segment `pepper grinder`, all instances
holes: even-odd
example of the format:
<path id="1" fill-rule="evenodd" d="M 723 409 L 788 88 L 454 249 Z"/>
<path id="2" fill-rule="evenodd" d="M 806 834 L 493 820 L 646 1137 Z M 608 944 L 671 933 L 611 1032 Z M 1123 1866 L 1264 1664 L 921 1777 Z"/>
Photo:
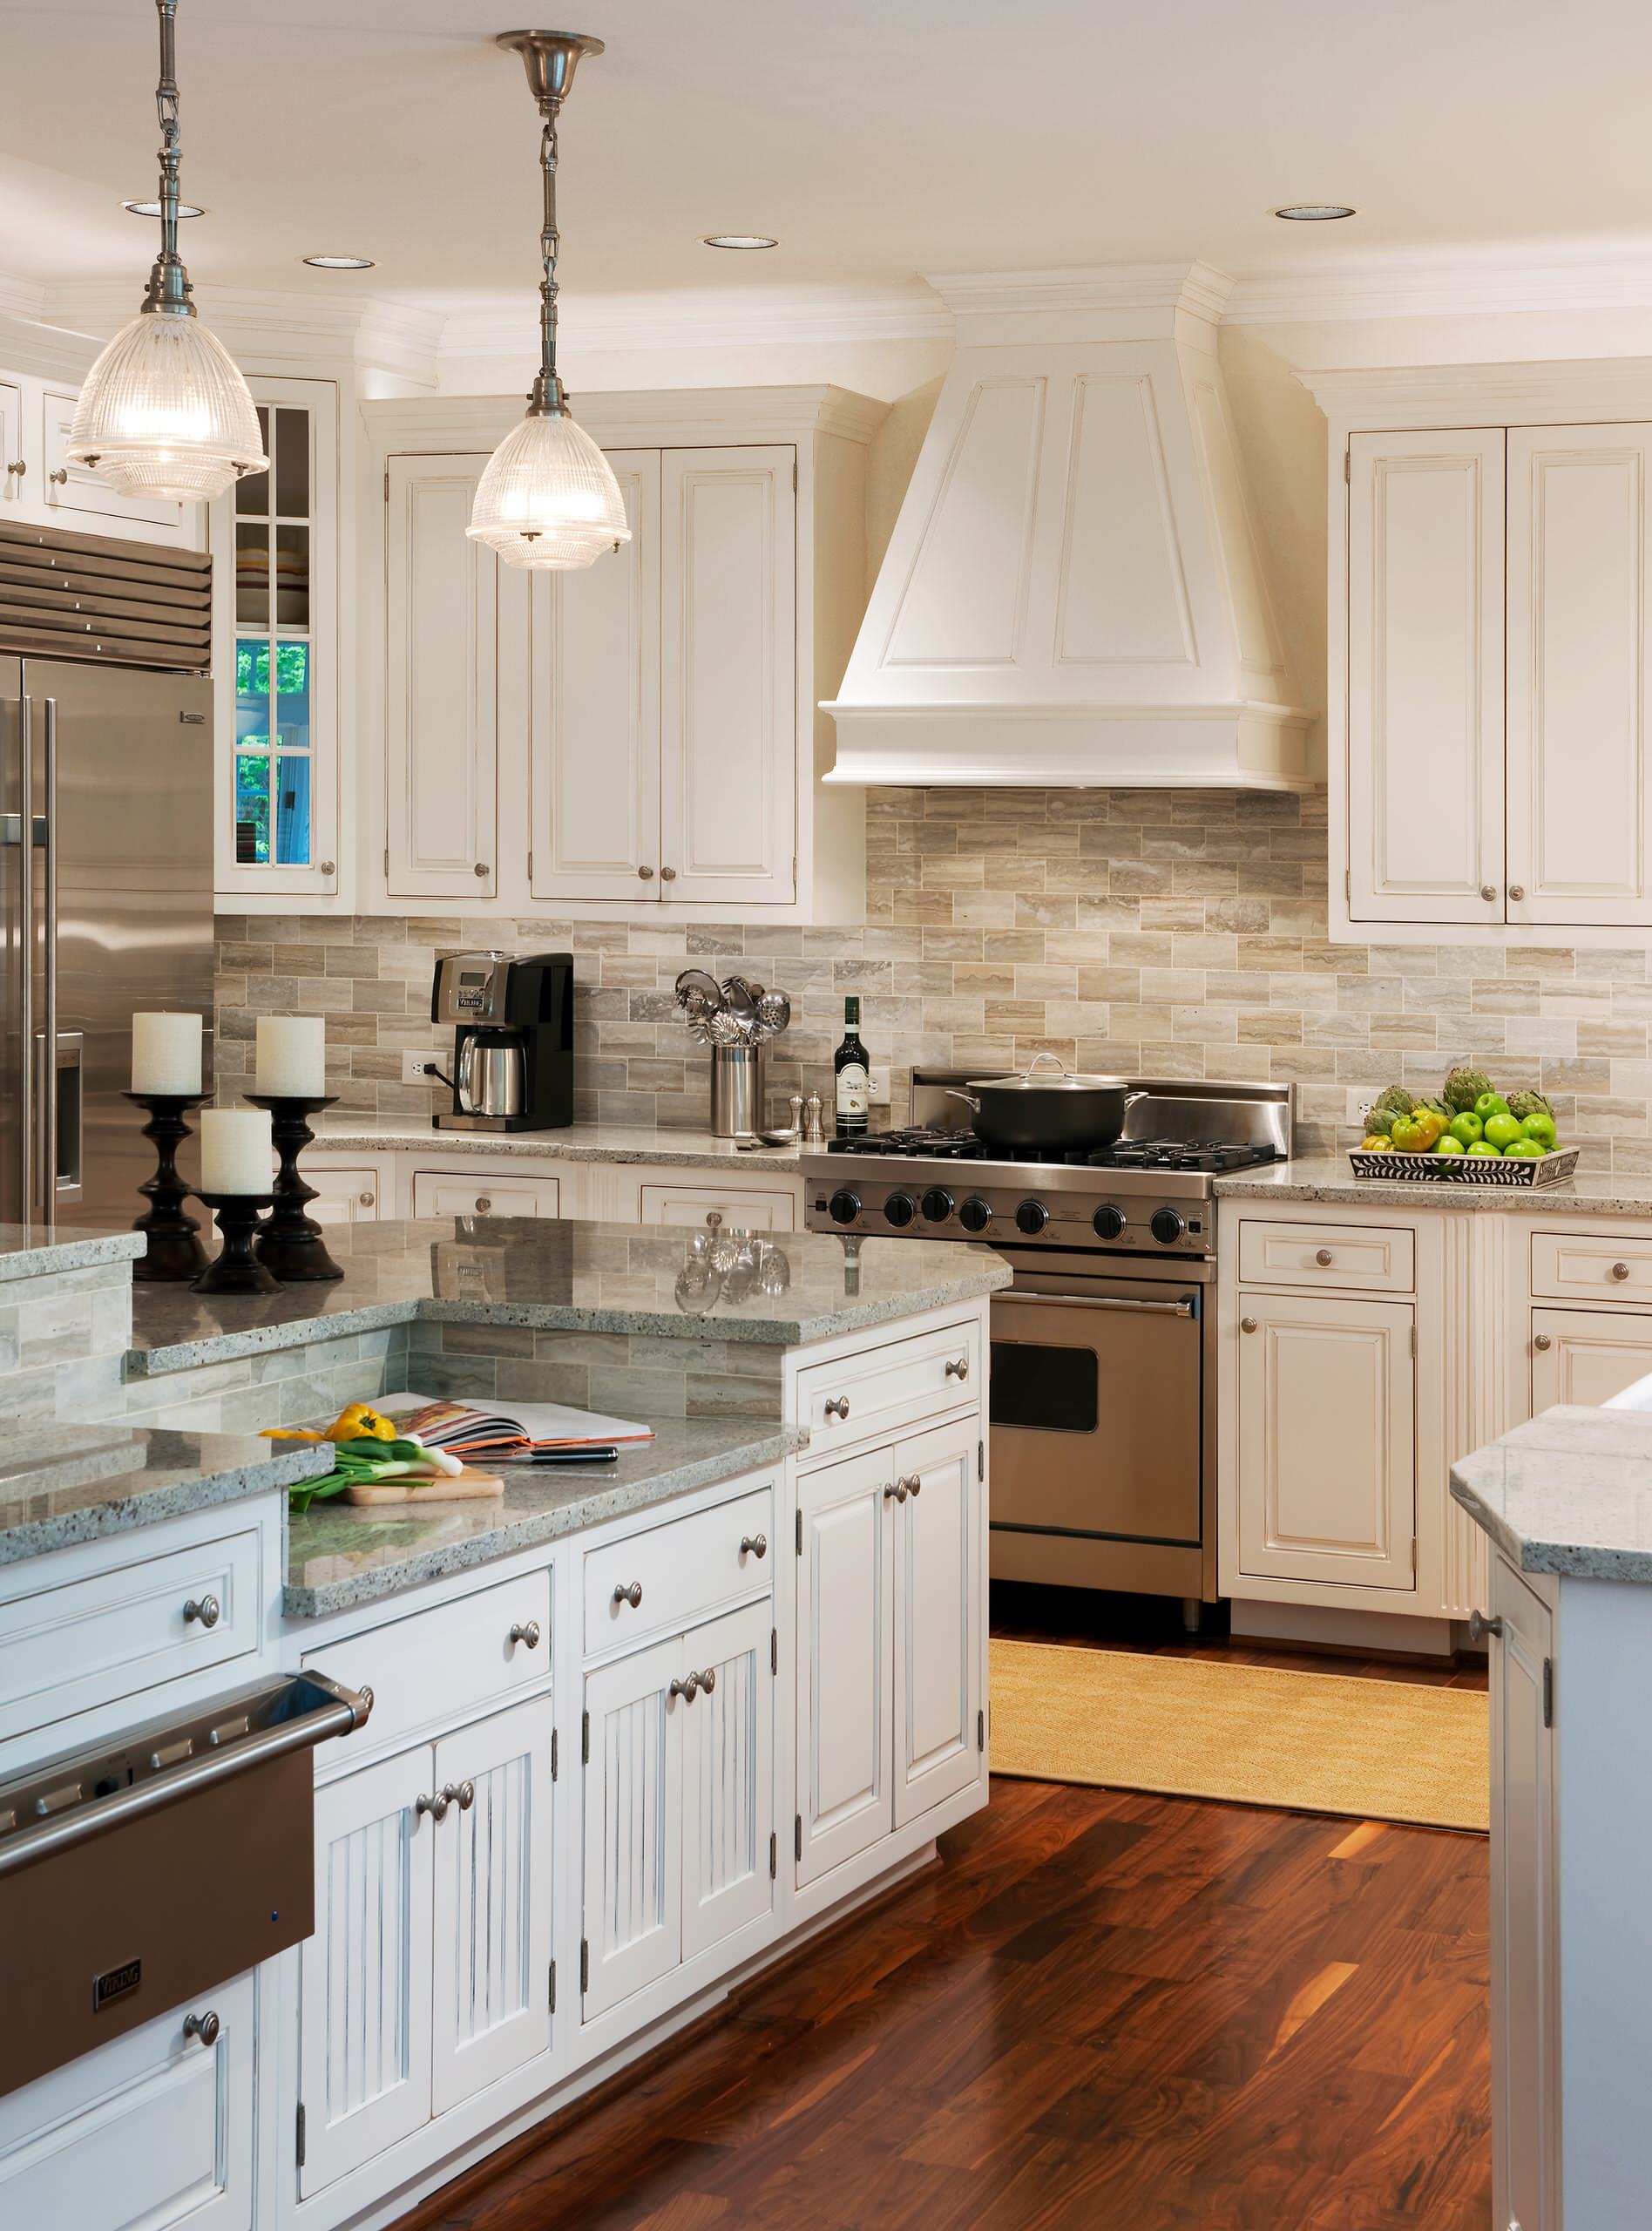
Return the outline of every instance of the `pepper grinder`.
<path id="1" fill-rule="evenodd" d="M 801 1093 L 795 1091 L 789 1095 L 789 1107 L 791 1129 L 798 1140 L 802 1141 L 804 1135 L 804 1098 Z"/>
<path id="2" fill-rule="evenodd" d="M 803 1134 L 804 1143 L 809 1145 L 821 1145 L 824 1144 L 823 1125 L 823 1102 L 818 1093 L 810 1093 L 805 1104 L 805 1126 Z"/>

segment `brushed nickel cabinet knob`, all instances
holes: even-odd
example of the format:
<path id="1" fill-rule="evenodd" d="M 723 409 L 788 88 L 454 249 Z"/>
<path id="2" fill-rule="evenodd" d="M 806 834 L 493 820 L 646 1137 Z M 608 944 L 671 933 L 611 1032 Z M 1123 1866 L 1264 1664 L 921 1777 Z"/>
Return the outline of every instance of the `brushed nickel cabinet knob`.
<path id="1" fill-rule="evenodd" d="M 1610 1276 L 1615 1281 L 1622 1282 L 1628 1280 L 1630 1275 L 1630 1268 L 1627 1263 L 1622 1261 L 1612 1264 Z"/>
<path id="2" fill-rule="evenodd" d="M 364 1208 L 370 1208 L 375 1205 L 376 1195 L 370 1190 L 362 1192 L 359 1197 L 359 1204 Z"/>
<path id="3" fill-rule="evenodd" d="M 1246 1333 L 1253 1333 L 1257 1330 L 1258 1321 L 1254 1316 L 1247 1316 L 1241 1319 L 1241 1331 Z"/>
<path id="4" fill-rule="evenodd" d="M 640 878 L 645 880 L 650 880 L 653 878 L 655 871 L 652 865 L 642 865 L 638 867 L 638 874 Z"/>
<path id="5" fill-rule="evenodd" d="M 767 1536 L 760 1533 L 755 1536 L 742 1536 L 740 1546 L 740 1554 L 742 1557 L 749 1554 L 761 1560 L 766 1556 L 768 1548 Z"/>
<path id="6" fill-rule="evenodd" d="M 1524 887 L 1517 885 L 1510 885 L 1507 894 L 1510 900 L 1518 903 L 1523 901 L 1526 896 Z"/>
<path id="7" fill-rule="evenodd" d="M 921 1475 L 915 1474 L 908 1476 L 905 1483 L 910 1495 L 915 1499 L 921 1493 L 922 1481 Z"/>
<path id="8" fill-rule="evenodd" d="M 69 476 L 67 467 L 61 467 L 50 472 L 49 478 L 53 485 L 61 486 L 67 485 Z"/>
<path id="9" fill-rule="evenodd" d="M 525 1623 L 513 1624 L 509 1631 L 508 1642 L 512 1645 L 519 1642 L 531 1650 L 538 1647 L 541 1638 L 541 1631 L 538 1622 L 531 1619 Z"/>
<path id="10" fill-rule="evenodd" d="M 183 1617 L 186 1624 L 198 1622 L 204 1627 L 210 1630 L 218 1624 L 221 1615 L 221 1607 L 217 1598 L 210 1593 L 199 1599 L 187 1600 L 183 1608 Z"/>
<path id="11" fill-rule="evenodd" d="M 723 1219 L 721 1212 L 716 1210 L 708 1210 L 705 1221 L 708 1228 L 714 1231 L 721 1228 Z"/>
<path id="12" fill-rule="evenodd" d="M 907 1481 L 904 1477 L 884 1486 L 883 1492 L 884 1501 L 892 1499 L 904 1503 L 907 1498 L 908 1489 Z"/>
<path id="13" fill-rule="evenodd" d="M 845 1421 L 850 1413 L 849 1398 L 841 1396 L 828 1399 L 823 1407 L 823 1415 L 829 1419 L 836 1418 Z"/>
<path id="14" fill-rule="evenodd" d="M 19 458 L 8 463 L 5 468 L 8 477 L 15 477 L 20 479 L 26 476 L 27 469 L 26 460 Z"/>
<path id="15" fill-rule="evenodd" d="M 666 882 L 675 880 L 677 877 L 677 871 L 674 868 L 668 866 L 662 866 L 660 871 L 661 881 Z"/>
<path id="16" fill-rule="evenodd" d="M 633 1609 L 640 1607 L 643 1597 L 642 1584 L 639 1580 L 628 1584 L 621 1583 L 616 1584 L 613 1597 L 613 1604 L 628 1604 Z"/>
<path id="17" fill-rule="evenodd" d="M 488 864 L 479 862 L 475 865 L 473 871 L 476 878 L 479 879 L 485 878 L 491 872 L 491 869 Z"/>
<path id="18" fill-rule="evenodd" d="M 1468 1623 L 1468 1636 L 1473 1642 L 1492 1638 L 1501 1638 L 1505 1632 L 1505 1622 L 1501 1615 L 1487 1617 L 1476 1611 L 1472 1612 Z"/>
<path id="19" fill-rule="evenodd" d="M 685 1679 L 673 1679 L 669 1685 L 668 1696 L 673 1697 L 681 1696 L 686 1703 L 692 1704 L 700 1686 L 700 1676 L 692 1671 Z"/>
<path id="20" fill-rule="evenodd" d="M 1491 884 L 1485 884 L 1480 886 L 1480 896 L 1484 901 L 1494 901 L 1498 896 L 1498 887 Z"/>
<path id="21" fill-rule="evenodd" d="M 477 1213 L 485 1214 L 491 1212 L 492 1206 L 491 1197 L 477 1197 L 474 1208 Z"/>
<path id="22" fill-rule="evenodd" d="M 1330 1267 L 1335 1260 L 1331 1249 L 1322 1247 L 1317 1251 L 1315 1259 L 1319 1267 Z"/>
<path id="23" fill-rule="evenodd" d="M 960 1359 L 947 1360 L 944 1368 L 944 1376 L 950 1379 L 955 1378 L 961 1382 L 967 1380 L 970 1368 L 968 1356 Z"/>
<path id="24" fill-rule="evenodd" d="M 1534 1336 L 1534 1348 L 1540 1351 L 1547 1351 L 1553 1345 L 1551 1336 L 1546 1333 L 1539 1333 Z"/>
<path id="25" fill-rule="evenodd" d="M 215 2011 L 209 2009 L 200 2014 L 192 2013 L 186 2017 L 183 2026 L 185 2037 L 197 2038 L 205 2047 L 211 2048 L 216 2042 L 221 2031 L 220 2020 Z"/>
<path id="26" fill-rule="evenodd" d="M 438 1824 L 445 1818 L 450 1800 L 443 1791 L 430 1795 L 421 1794 L 416 1797 L 415 1806 L 416 1817 L 427 1814 Z"/>
<path id="27" fill-rule="evenodd" d="M 474 1804 L 475 1790 L 473 1782 L 468 1779 L 457 1784 L 450 1783 L 443 1787 L 441 1795 L 448 1803 L 457 1803 L 462 1811 L 468 1811 Z"/>

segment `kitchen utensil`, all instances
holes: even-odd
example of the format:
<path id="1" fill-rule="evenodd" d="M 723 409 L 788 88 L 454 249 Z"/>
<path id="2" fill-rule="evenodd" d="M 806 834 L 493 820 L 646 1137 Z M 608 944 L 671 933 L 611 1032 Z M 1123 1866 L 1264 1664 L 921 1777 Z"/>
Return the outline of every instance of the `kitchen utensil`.
<path id="1" fill-rule="evenodd" d="M 498 1498 L 504 1493 L 504 1481 L 499 1475 L 467 1467 L 459 1475 L 429 1480 L 404 1478 L 359 1483 L 342 1489 L 339 1501 L 355 1505 L 439 1503 L 457 1500 Z"/>
<path id="2" fill-rule="evenodd" d="M 680 973 L 675 981 L 675 994 L 680 1004 L 685 1003 L 688 993 L 693 991 L 703 1000 L 708 1010 L 714 1011 L 724 1004 L 721 990 L 714 978 L 703 970 L 688 968 Z"/>
<path id="3" fill-rule="evenodd" d="M 950 1095 L 971 1107 L 976 1135 L 994 1146 L 1060 1155 L 1110 1146 L 1122 1135 L 1128 1105 L 1141 1095 L 1125 1079 L 1071 1073 L 1056 1055 L 1046 1052 L 1035 1055 L 1026 1072 L 1012 1077 L 971 1082 L 965 1089 L 951 1088 Z M 1040 1068 L 1046 1063 L 1055 1064 L 1055 1075 Z"/>
<path id="4" fill-rule="evenodd" d="M 789 1027 L 791 1009 L 789 996 L 783 992 L 764 990 L 757 999 L 759 1022 L 770 1038 L 779 1034 Z"/>
<path id="5" fill-rule="evenodd" d="M 767 1048 L 747 1041 L 734 1044 L 714 1043 L 711 1080 L 711 1128 L 714 1136 L 721 1138 L 749 1137 L 756 1133 L 764 1119 Z"/>
<path id="6" fill-rule="evenodd" d="M 823 1134 L 822 1126 L 823 1103 L 819 1094 L 811 1093 L 805 1102 L 803 1138 L 806 1144 L 816 1145 L 823 1143 Z"/>
<path id="7" fill-rule="evenodd" d="M 800 1129 L 794 1126 L 758 1130 L 754 1136 L 740 1139 L 736 1142 L 738 1152 L 755 1152 L 765 1147 L 776 1147 L 797 1143 L 802 1136 Z"/>
<path id="8" fill-rule="evenodd" d="M 757 1021 L 756 1001 L 750 987 L 742 976 L 730 975 L 721 987 L 724 1001 L 729 1010 L 741 1024 L 749 1026 Z"/>

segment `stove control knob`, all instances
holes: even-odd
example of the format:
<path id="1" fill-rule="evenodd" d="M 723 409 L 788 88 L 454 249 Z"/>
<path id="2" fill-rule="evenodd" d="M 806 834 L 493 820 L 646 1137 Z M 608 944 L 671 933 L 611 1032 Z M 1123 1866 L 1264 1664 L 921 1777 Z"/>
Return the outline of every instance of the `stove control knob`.
<path id="1" fill-rule="evenodd" d="M 951 1214 L 955 1204 L 952 1195 L 943 1188 L 935 1187 L 928 1190 L 923 1194 L 920 1204 L 924 1217 L 928 1223 L 938 1224 L 946 1222 Z"/>
<path id="2" fill-rule="evenodd" d="M 840 1225 L 847 1225 L 853 1223 L 860 1212 L 862 1205 L 858 1196 L 847 1190 L 840 1190 L 833 1194 L 829 1204 L 829 1213 L 833 1222 Z"/>
<path id="3" fill-rule="evenodd" d="M 906 1194 L 897 1192 L 888 1196 L 884 1204 L 884 1216 L 889 1224 L 897 1229 L 904 1228 L 911 1223 L 917 1211 L 913 1200 Z"/>
<path id="4" fill-rule="evenodd" d="M 1107 1204 L 1097 1209 L 1093 1218 L 1093 1228 L 1097 1237 L 1105 1241 L 1114 1241 L 1119 1238 L 1126 1229 L 1127 1219 L 1122 1210 L 1115 1205 Z"/>
<path id="5" fill-rule="evenodd" d="M 1048 1210 L 1037 1199 L 1026 1199 L 1019 1204 L 1015 1211 L 1015 1224 L 1020 1232 L 1028 1236 L 1036 1236 L 1045 1229 L 1049 1220 Z"/>
<path id="6" fill-rule="evenodd" d="M 978 1233 L 985 1230 L 992 1219 L 992 1210 L 988 1203 L 977 1196 L 965 1201 L 958 1211 L 959 1221 L 965 1229 L 971 1233 Z"/>
<path id="7" fill-rule="evenodd" d="M 1162 1207 L 1154 1211 L 1150 1221 L 1150 1231 L 1154 1240 L 1163 1245 L 1172 1245 L 1183 1236 L 1187 1229 L 1186 1219 L 1176 1210 L 1168 1207 Z"/>

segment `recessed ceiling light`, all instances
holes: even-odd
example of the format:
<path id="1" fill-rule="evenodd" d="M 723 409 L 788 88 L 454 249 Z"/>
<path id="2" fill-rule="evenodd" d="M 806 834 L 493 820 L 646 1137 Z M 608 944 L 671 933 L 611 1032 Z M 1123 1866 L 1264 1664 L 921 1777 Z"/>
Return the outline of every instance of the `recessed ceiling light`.
<path id="1" fill-rule="evenodd" d="M 1276 217 L 1286 220 L 1309 223 L 1331 221 L 1350 218 L 1357 213 L 1353 207 L 1344 205 L 1324 204 L 1285 205 L 1272 211 Z"/>
<path id="2" fill-rule="evenodd" d="M 376 268 L 376 260 L 351 254 L 323 254 L 306 255 L 301 259 L 305 265 L 321 269 L 356 271 Z"/>
<path id="3" fill-rule="evenodd" d="M 702 244 L 717 248 L 741 251 L 753 251 L 771 248 L 779 245 L 775 237 L 753 234 L 702 235 Z"/>
<path id="4" fill-rule="evenodd" d="M 124 200 L 120 206 L 128 213 L 148 219 L 158 219 L 161 214 L 161 204 L 157 199 Z M 203 207 L 180 201 L 178 206 L 177 214 L 179 219 L 192 219 L 206 214 Z"/>

